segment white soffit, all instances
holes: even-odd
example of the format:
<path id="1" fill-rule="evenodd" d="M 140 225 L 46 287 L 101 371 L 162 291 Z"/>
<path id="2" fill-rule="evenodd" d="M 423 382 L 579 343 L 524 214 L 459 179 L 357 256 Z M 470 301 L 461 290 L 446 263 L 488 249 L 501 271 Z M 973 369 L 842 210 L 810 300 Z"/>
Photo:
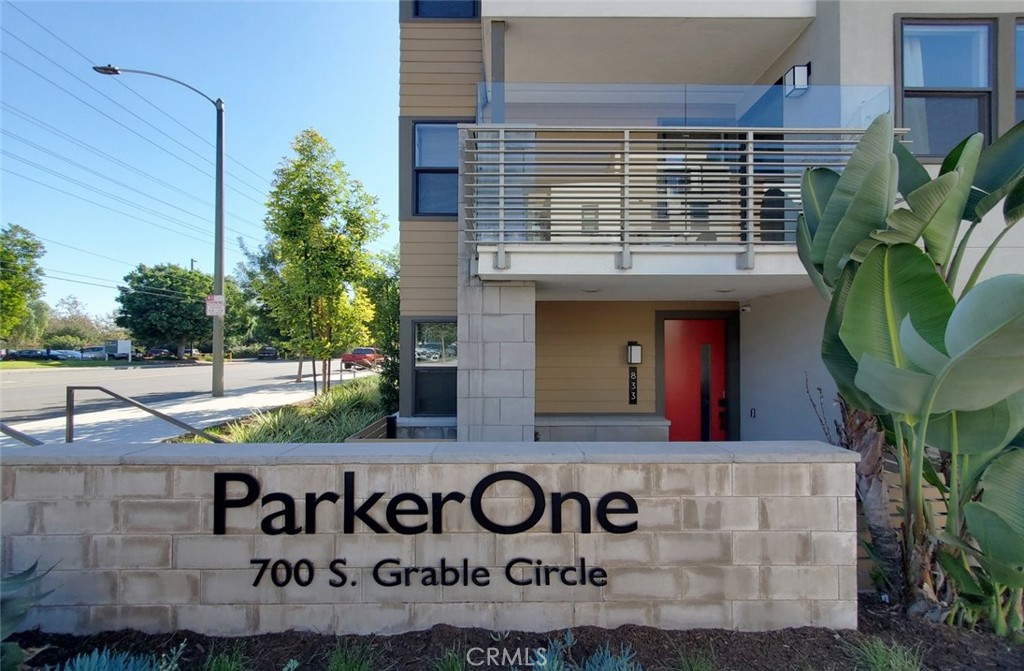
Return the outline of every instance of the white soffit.
<path id="1" fill-rule="evenodd" d="M 815 17 L 817 0 L 482 0 L 481 15 L 486 18 L 521 17 L 773 17 Z"/>
<path id="2" fill-rule="evenodd" d="M 810 24 L 812 18 L 789 18 L 523 18 L 509 20 L 506 25 L 505 73 L 507 82 L 536 83 L 607 83 L 746 84 L 760 83 L 763 74 Z"/>

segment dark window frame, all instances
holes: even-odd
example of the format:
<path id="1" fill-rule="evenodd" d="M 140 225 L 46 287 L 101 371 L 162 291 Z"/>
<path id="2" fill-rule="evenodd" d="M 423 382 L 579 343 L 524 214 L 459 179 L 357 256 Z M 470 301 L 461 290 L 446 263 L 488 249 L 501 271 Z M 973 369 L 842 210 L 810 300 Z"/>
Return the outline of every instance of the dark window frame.
<path id="1" fill-rule="evenodd" d="M 417 165 L 418 159 L 416 150 L 417 138 L 417 129 L 421 126 L 453 126 L 456 130 L 456 138 L 458 133 L 457 126 L 460 122 L 445 120 L 431 120 L 421 119 L 412 122 L 412 182 L 411 187 L 412 209 L 412 215 L 422 217 L 458 217 L 458 186 L 456 186 L 455 206 L 453 211 L 429 211 L 421 209 L 419 193 L 420 176 L 426 174 L 445 175 L 455 175 L 457 180 L 459 169 L 458 160 L 454 166 L 425 166 L 421 167 Z"/>
<path id="2" fill-rule="evenodd" d="M 419 19 L 446 20 L 472 20 L 480 18 L 480 4 L 479 0 L 461 0 L 459 1 L 471 6 L 471 14 L 467 15 L 451 16 L 437 15 L 421 14 L 421 5 L 424 4 L 424 0 L 412 0 L 412 17 Z M 440 0 L 451 4 L 452 0 Z M 428 4 L 431 0 L 425 0 Z"/>
<path id="3" fill-rule="evenodd" d="M 979 132 L 983 133 L 986 145 L 997 133 L 998 83 L 996 66 L 999 52 L 997 41 L 999 16 L 960 16 L 946 15 L 920 16 L 896 15 L 895 39 L 896 55 L 895 61 L 897 125 L 906 126 L 904 104 L 907 98 L 925 99 L 974 98 L 979 100 Z M 909 25 L 940 26 L 986 26 L 988 30 L 988 87 L 961 88 L 919 87 L 907 87 L 904 81 L 904 28 Z M 945 154 L 933 153 L 921 153 L 914 151 L 917 156 L 929 162 L 942 160 Z"/>
<path id="4" fill-rule="evenodd" d="M 410 390 L 407 409 L 410 416 L 417 417 L 450 417 L 457 415 L 457 378 L 458 364 L 434 367 L 417 365 L 415 355 L 416 337 L 420 324 L 452 323 L 457 325 L 457 318 L 440 316 L 419 316 L 408 318 L 407 323 L 408 344 L 403 353 L 405 360 L 414 362 L 409 368 Z M 422 410 L 423 404 L 419 396 L 419 392 L 430 385 L 432 381 L 441 385 L 447 393 L 451 393 L 452 403 L 450 412 L 431 412 Z"/>
<path id="5" fill-rule="evenodd" d="M 1019 123 L 1024 120 L 1024 63 L 1018 63 L 1018 53 L 1024 50 L 1024 18 L 1018 18 L 1014 27 L 1014 66 L 1016 70 L 1014 74 L 1015 80 L 1015 123 Z"/>

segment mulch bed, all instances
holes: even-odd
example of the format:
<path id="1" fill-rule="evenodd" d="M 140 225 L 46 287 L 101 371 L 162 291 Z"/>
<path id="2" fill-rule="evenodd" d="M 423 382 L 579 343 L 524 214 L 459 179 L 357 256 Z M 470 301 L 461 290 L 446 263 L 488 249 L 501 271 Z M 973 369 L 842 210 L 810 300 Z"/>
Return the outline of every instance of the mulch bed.
<path id="1" fill-rule="evenodd" d="M 717 669 L 736 671 L 844 671 L 855 667 L 849 652 L 850 645 L 873 635 L 922 652 L 924 670 L 1024 670 L 1024 647 L 985 632 L 971 632 L 907 617 L 899 608 L 891 607 L 871 597 L 862 597 L 860 605 L 860 629 L 856 632 L 811 628 L 789 629 L 759 634 L 718 630 L 669 631 L 639 626 L 625 626 L 610 630 L 593 627 L 574 627 L 573 657 L 578 663 L 608 643 L 615 652 L 622 646 L 631 646 L 644 671 L 680 670 L 680 656 L 697 652 L 711 653 Z M 187 640 L 181 671 L 200 671 L 211 651 L 229 652 L 241 647 L 245 655 L 247 671 L 280 671 L 292 659 L 299 661 L 299 671 L 326 670 L 328 657 L 339 639 L 334 636 L 294 632 L 238 638 L 214 638 L 190 631 L 158 636 L 127 630 L 86 636 L 44 634 L 37 631 L 24 632 L 13 637 L 25 648 L 45 648 L 31 660 L 31 669 L 59 663 L 77 653 L 107 646 L 120 651 L 161 652 Z M 469 629 L 440 625 L 429 630 L 390 636 L 343 637 L 347 641 L 357 641 L 373 646 L 380 654 L 380 668 L 395 671 L 430 671 L 436 660 L 454 647 L 463 655 L 472 647 L 509 649 L 545 647 L 549 638 L 561 638 L 562 631 L 545 634 L 510 632 L 499 635 L 484 629 Z M 514 667 L 466 665 L 465 669 L 505 669 Z"/>

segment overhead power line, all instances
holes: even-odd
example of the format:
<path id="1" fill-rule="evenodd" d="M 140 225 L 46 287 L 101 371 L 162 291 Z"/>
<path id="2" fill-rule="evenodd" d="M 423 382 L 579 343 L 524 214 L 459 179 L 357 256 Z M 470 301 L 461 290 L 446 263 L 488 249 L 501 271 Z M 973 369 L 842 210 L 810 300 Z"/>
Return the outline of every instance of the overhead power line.
<path id="1" fill-rule="evenodd" d="M 186 125 L 138 92 L 119 78 L 115 78 L 116 82 L 188 132 L 211 147 L 216 147 L 210 141 Z M 7 5 L 18 12 L 23 16 L 80 57 L 91 66 L 98 62 L 77 49 L 51 30 L 13 3 L 8 1 Z M 268 185 L 273 184 L 263 176 L 253 170 L 240 161 L 225 153 L 226 157 Z"/>
<path id="2" fill-rule="evenodd" d="M 158 223 L 141 218 L 134 214 L 123 211 L 63 189 L 27 176 L 4 167 L 3 172 L 36 184 L 46 188 L 94 205 L 127 217 L 135 221 L 159 228 L 178 236 L 188 238 L 204 244 L 210 244 L 210 239 L 199 238 Z M 241 250 L 234 249 L 241 254 Z"/>
<path id="3" fill-rule="evenodd" d="M 1 55 L 47 82 L 61 91 L 145 141 L 181 162 L 207 176 L 213 178 L 213 174 L 198 166 L 142 134 L 93 105 L 41 73 L 12 56 L 5 51 L 0 50 Z M 226 187 L 242 196 L 261 205 L 260 201 L 230 185 Z"/>
<path id="4" fill-rule="evenodd" d="M 45 148 L 6 130 L 0 130 L 3 134 L 78 168 L 96 176 L 108 182 L 129 190 L 205 222 L 209 221 L 211 217 L 187 210 L 170 202 L 160 199 L 146 192 L 119 181 L 111 177 Z M 226 226 L 226 229 L 240 236 L 260 241 L 255 237 Z M 12 155 L 12 157 L 27 163 L 25 159 Z"/>
<path id="5" fill-rule="evenodd" d="M 211 207 L 215 206 L 211 201 L 205 200 L 112 155 L 71 135 L 8 103 L 0 101 L 0 106 L 6 111 L 17 116 L 27 122 L 79 147 L 164 187 L 205 206 Z M 229 210 L 225 212 L 234 220 L 263 230 L 262 225 L 238 215 Z"/>

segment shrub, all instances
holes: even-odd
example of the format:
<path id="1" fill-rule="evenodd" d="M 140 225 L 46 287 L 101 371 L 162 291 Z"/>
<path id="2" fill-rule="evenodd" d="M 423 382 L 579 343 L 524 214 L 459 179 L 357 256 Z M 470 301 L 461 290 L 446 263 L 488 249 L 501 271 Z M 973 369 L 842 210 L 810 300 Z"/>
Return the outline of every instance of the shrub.
<path id="1" fill-rule="evenodd" d="M 49 570 L 37 574 L 38 563 L 34 563 L 31 567 L 22 572 L 4 577 L 0 582 L 0 640 L 4 640 L 16 631 L 24 621 L 30 608 L 49 593 L 31 593 L 34 587 Z M 0 671 L 12 671 L 19 668 L 24 660 L 24 654 L 19 645 L 12 642 L 0 643 Z"/>
<path id="2" fill-rule="evenodd" d="M 63 666 L 46 667 L 46 671 L 177 671 L 180 658 L 184 650 L 184 642 L 169 653 L 159 657 L 151 654 L 116 653 L 105 648 L 100 650 L 94 650 L 90 653 L 82 653 L 65 662 Z"/>

